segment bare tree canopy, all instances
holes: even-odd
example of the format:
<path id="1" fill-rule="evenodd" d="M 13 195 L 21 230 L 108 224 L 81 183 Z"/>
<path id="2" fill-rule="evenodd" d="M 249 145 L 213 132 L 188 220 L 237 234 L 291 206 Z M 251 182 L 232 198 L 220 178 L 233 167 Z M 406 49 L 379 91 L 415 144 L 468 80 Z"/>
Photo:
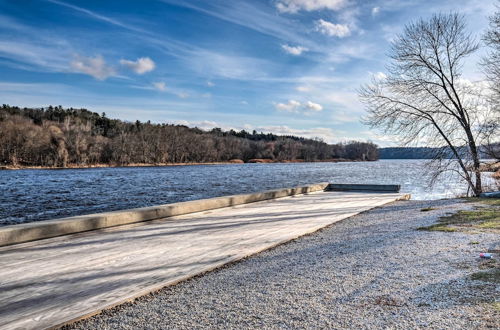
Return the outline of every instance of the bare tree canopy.
<path id="1" fill-rule="evenodd" d="M 498 2 L 498 11 L 490 17 L 490 27 L 482 39 L 489 48 L 486 57 L 483 58 L 483 65 L 490 84 L 491 93 L 490 98 L 491 103 L 497 113 L 500 112 L 500 0 Z M 489 130 L 490 134 L 487 145 L 487 152 L 491 158 L 495 158 L 500 160 L 500 141 L 498 141 L 500 134 L 500 122 L 497 117 L 492 118 L 487 125 L 489 125 Z"/>
<path id="2" fill-rule="evenodd" d="M 492 86 L 495 92 L 497 97 L 500 97 L 500 0 L 499 2 L 499 9 L 494 15 L 490 17 L 490 26 L 489 30 L 485 34 L 483 39 L 486 45 L 490 47 L 488 54 L 484 59 L 485 70 L 489 78 L 492 82 Z"/>
<path id="3" fill-rule="evenodd" d="M 485 122 L 492 116 L 492 107 L 483 94 L 484 86 L 462 78 L 462 67 L 465 60 L 478 49 L 478 43 L 467 30 L 464 17 L 455 13 L 449 14 L 437 14 L 426 20 L 421 20 L 407 25 L 402 33 L 393 41 L 389 57 L 391 61 L 387 68 L 388 74 L 384 79 L 374 79 L 371 83 L 360 87 L 360 97 L 368 112 L 367 123 L 372 127 L 383 128 L 386 132 L 398 135 L 405 145 L 418 144 L 430 147 L 448 147 L 436 149 L 454 155 L 458 168 L 445 160 L 444 154 L 436 153 L 436 176 L 448 170 L 458 171 L 468 184 L 474 195 L 479 195 L 482 191 L 478 146 L 486 133 L 487 126 Z"/>

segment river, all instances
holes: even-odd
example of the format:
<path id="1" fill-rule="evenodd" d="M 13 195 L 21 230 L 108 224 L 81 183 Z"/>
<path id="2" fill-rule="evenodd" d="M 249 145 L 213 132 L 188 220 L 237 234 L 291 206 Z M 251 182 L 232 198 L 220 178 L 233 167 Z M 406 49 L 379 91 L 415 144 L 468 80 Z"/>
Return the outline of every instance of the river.
<path id="1" fill-rule="evenodd" d="M 314 163 L 241 164 L 150 167 L 97 168 L 87 169 L 43 170 L 26 170 L 0 171 L 0 225 L 14 224 L 109 211 L 140 207 L 219 196 L 253 192 L 320 182 L 344 183 L 401 184 L 401 192 L 412 193 L 412 199 L 436 199 L 456 196 L 465 193 L 466 186 L 455 176 L 447 177 L 436 183 L 432 189 L 429 188 L 430 175 L 425 172 L 427 160 L 381 160 L 376 162 Z"/>

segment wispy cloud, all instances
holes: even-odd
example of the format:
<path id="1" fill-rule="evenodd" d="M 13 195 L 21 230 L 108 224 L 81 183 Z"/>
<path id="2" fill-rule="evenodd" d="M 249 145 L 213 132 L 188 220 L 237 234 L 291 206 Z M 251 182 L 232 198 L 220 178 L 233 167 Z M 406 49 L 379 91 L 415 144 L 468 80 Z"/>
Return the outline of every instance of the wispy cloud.
<path id="1" fill-rule="evenodd" d="M 300 46 L 290 46 L 286 44 L 284 44 L 280 46 L 282 47 L 282 48 L 286 53 L 297 56 L 302 54 L 304 52 L 308 51 L 308 48 L 307 48 Z"/>
<path id="2" fill-rule="evenodd" d="M 63 71 L 67 71 L 68 67 L 68 61 L 69 51 L 65 49 L 58 49 L 55 47 L 50 47 L 47 45 L 38 45 L 28 41 L 14 41 L 0 40 L 0 56 L 10 59 L 14 63 L 27 63 L 33 70 L 50 71 L 54 71 L 58 72 Z"/>
<path id="3" fill-rule="evenodd" d="M 134 61 L 122 59 L 120 62 L 121 65 L 125 66 L 135 72 L 135 73 L 140 75 L 151 71 L 154 70 L 155 66 L 155 62 L 148 57 L 141 57 Z"/>
<path id="4" fill-rule="evenodd" d="M 226 54 L 207 50 L 201 50 L 196 53 L 193 53 L 183 59 L 186 64 L 191 70 L 195 70 L 198 74 L 213 77 L 228 79 L 249 80 L 267 77 L 270 72 L 272 71 L 273 63 L 266 60 L 248 56 L 242 56 Z"/>
<path id="5" fill-rule="evenodd" d="M 286 103 L 279 103 L 275 104 L 275 108 L 280 111 L 282 111 L 298 113 L 302 105 L 299 101 L 294 100 L 290 100 Z"/>
<path id="6" fill-rule="evenodd" d="M 329 10 L 338 10 L 345 6 L 347 2 L 346 0 L 277 0 L 276 3 L 276 7 L 280 12 L 285 13 L 296 13 L 302 10 L 307 11 L 314 11 L 326 9 Z"/>
<path id="7" fill-rule="evenodd" d="M 190 9 L 216 18 L 226 22 L 245 27 L 254 31 L 286 41 L 304 45 L 310 48 L 314 47 L 314 43 L 312 43 L 302 31 L 298 31 L 297 22 L 273 13 L 268 7 L 255 1 L 246 1 L 236 0 L 224 2 L 208 1 L 203 2 L 191 1 L 167 0 L 162 1 L 166 3 Z"/>
<path id="8" fill-rule="evenodd" d="M 111 76 L 115 74 L 115 70 L 110 66 L 107 65 L 105 61 L 101 55 L 96 55 L 98 56 L 92 57 L 76 56 L 74 60 L 71 63 L 71 68 L 77 72 L 87 74 L 99 80 L 104 80 Z"/>
<path id="9" fill-rule="evenodd" d="M 160 91 L 165 91 L 167 90 L 165 82 L 155 82 L 152 84 L 154 88 Z"/>
<path id="10" fill-rule="evenodd" d="M 138 32 L 144 32 L 144 30 L 135 27 L 130 25 L 125 24 L 118 20 L 112 18 L 81 7 L 70 4 L 62 1 L 54 0 L 47 0 L 47 1 L 57 5 L 69 8 L 76 11 L 84 14 L 97 20 L 111 24 L 117 26 L 130 30 Z"/>
<path id="11" fill-rule="evenodd" d="M 322 19 L 320 19 L 315 22 L 315 30 L 325 35 L 331 36 L 335 36 L 341 38 L 349 36 L 351 32 L 349 27 L 347 25 L 343 24 L 336 24 L 326 21 Z"/>
<path id="12" fill-rule="evenodd" d="M 323 106 L 320 105 L 320 104 L 309 101 L 308 101 L 303 105 L 306 110 L 311 111 L 318 112 L 323 110 Z"/>
<path id="13" fill-rule="evenodd" d="M 302 92 L 308 92 L 310 91 L 310 87 L 306 86 L 298 86 L 294 89 L 297 91 Z"/>
<path id="14" fill-rule="evenodd" d="M 281 111 L 293 113 L 303 113 L 307 114 L 313 112 L 319 112 L 323 110 L 323 106 L 317 103 L 315 103 L 311 101 L 309 101 L 302 103 L 298 101 L 294 100 L 290 100 L 286 103 L 277 103 L 275 104 L 275 108 L 279 111 Z"/>
<path id="15" fill-rule="evenodd" d="M 161 92 L 164 92 L 169 94 L 174 95 L 182 99 L 185 99 L 190 97 L 191 96 L 190 92 L 173 87 L 169 87 L 164 81 L 158 81 L 154 82 L 149 85 L 135 85 L 129 86 L 136 89 L 147 90 L 153 90 Z M 207 98 L 207 93 L 197 94 L 198 97 Z"/>

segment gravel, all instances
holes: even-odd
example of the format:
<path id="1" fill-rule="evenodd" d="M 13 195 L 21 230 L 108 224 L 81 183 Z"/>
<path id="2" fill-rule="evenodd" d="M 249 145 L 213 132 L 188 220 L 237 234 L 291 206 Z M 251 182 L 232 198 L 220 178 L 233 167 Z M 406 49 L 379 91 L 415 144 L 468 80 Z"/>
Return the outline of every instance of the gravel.
<path id="1" fill-rule="evenodd" d="M 478 258 L 480 252 L 499 247 L 499 236 L 493 233 L 454 233 L 419 231 L 415 228 L 433 224 L 438 217 L 472 205 L 456 199 L 429 201 L 400 201 L 357 215 L 319 231 L 238 262 L 111 309 L 67 327 L 73 329 L 123 329 L 264 328 L 314 328 L 413 329 L 418 328 L 461 329 L 500 328 L 500 286 L 496 283 L 470 280 L 470 275 L 480 270 L 484 262 Z M 426 213 L 419 210 L 427 207 L 437 208 Z"/>

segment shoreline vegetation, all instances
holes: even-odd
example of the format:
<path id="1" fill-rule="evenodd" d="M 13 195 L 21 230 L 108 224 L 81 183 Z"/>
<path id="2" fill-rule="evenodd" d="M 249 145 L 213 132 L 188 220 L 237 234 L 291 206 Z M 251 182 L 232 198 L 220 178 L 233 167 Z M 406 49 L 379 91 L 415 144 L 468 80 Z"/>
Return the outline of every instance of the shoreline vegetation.
<path id="1" fill-rule="evenodd" d="M 66 167 L 44 166 L 12 165 L 0 166 L 0 170 L 12 170 L 35 169 L 59 170 L 68 169 L 80 169 L 103 168 L 115 168 L 138 167 L 160 167 L 179 166 L 214 165 L 228 165 L 249 164 L 253 164 L 257 163 L 262 164 L 273 164 L 280 163 L 278 164 L 293 163 L 328 163 L 351 162 L 361 162 L 360 160 L 338 159 L 332 159 L 311 161 L 307 162 L 301 159 L 279 161 L 270 159 L 251 159 L 246 162 L 239 159 L 233 159 L 225 162 L 197 162 L 175 163 L 141 163 L 119 164 L 104 164 L 102 163 L 86 165 L 71 164 L 67 164 Z"/>
<path id="2" fill-rule="evenodd" d="M 106 117 L 105 113 L 100 114 L 84 109 L 64 108 L 60 106 L 43 108 L 22 108 L 3 104 L 0 108 L 0 168 L 58 168 L 130 166 L 163 164 L 168 165 L 226 163 L 317 162 L 315 161 L 373 161 L 379 159 L 378 146 L 370 142 L 353 141 L 334 144 L 329 144 L 317 138 L 312 139 L 290 135 L 278 135 L 270 133 L 229 130 L 225 131 L 218 127 L 208 130 L 181 125 L 135 121 L 134 123 Z"/>

